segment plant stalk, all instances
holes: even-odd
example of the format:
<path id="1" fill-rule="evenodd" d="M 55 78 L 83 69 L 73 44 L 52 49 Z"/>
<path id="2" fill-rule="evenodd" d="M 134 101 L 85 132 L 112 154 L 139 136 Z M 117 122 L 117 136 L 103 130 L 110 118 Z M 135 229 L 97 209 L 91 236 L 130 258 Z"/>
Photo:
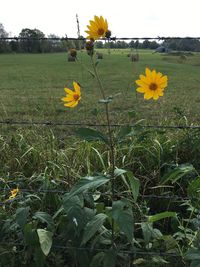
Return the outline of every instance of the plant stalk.
<path id="1" fill-rule="evenodd" d="M 111 171 L 111 190 L 112 196 L 111 194 L 113 204 L 115 197 L 115 178 L 114 174 L 115 168 L 115 146 L 113 138 L 113 134 L 112 134 L 110 118 L 109 113 L 109 103 L 105 103 L 105 108 L 106 118 L 107 122 L 109 139 L 110 147 L 110 153 Z M 95 76 L 97 80 L 101 94 L 104 100 L 106 100 L 106 96 L 105 95 L 103 86 L 100 78 L 92 55 L 91 58 L 91 60 Z M 112 218 L 111 226 L 112 230 L 112 247 L 114 247 L 114 237 L 115 239 L 114 230 L 114 219 Z"/>

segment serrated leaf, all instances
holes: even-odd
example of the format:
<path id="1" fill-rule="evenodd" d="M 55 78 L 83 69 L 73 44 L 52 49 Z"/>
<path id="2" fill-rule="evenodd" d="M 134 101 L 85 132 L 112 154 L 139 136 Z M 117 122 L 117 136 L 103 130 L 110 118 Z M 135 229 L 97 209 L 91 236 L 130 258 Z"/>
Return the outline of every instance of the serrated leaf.
<path id="1" fill-rule="evenodd" d="M 37 233 L 39 238 L 39 241 L 41 249 L 45 256 L 47 256 L 49 254 L 52 244 L 52 236 L 53 236 L 52 232 L 47 231 L 43 229 L 37 229 Z"/>
<path id="2" fill-rule="evenodd" d="M 78 136 L 87 141 L 100 141 L 105 143 L 109 145 L 109 141 L 107 137 L 104 134 L 97 130 L 90 128 L 85 128 L 84 127 L 77 129 L 75 132 Z"/>
<path id="3" fill-rule="evenodd" d="M 83 245 L 87 243 L 95 234 L 101 227 L 102 226 L 104 222 L 107 217 L 107 215 L 100 213 L 102 214 L 97 214 L 92 220 L 87 223 L 84 230 L 83 239 L 81 243 L 81 245 Z"/>
<path id="4" fill-rule="evenodd" d="M 159 220 L 171 217 L 176 217 L 176 212 L 171 212 L 168 211 L 160 213 L 150 216 L 148 216 L 148 222 L 152 222 L 150 223 L 154 222 L 159 221 Z"/>

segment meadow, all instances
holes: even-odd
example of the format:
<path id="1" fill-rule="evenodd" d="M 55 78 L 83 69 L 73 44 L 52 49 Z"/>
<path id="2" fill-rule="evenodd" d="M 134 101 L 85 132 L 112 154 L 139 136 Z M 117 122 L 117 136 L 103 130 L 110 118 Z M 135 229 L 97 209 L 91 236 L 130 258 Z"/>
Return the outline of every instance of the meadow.
<path id="1" fill-rule="evenodd" d="M 100 97 L 93 78 L 87 70 L 90 66 L 90 59 L 84 51 L 78 55 L 79 60 L 83 62 L 84 66 L 76 62 L 67 62 L 67 54 L 36 54 L 31 55 L 25 54 L 1 55 L 0 60 L 0 67 L 1 73 L 0 77 L 1 101 L 0 109 L 1 119 L 40 121 L 46 120 L 55 121 L 76 121 L 93 122 L 95 119 L 91 114 L 93 107 L 101 109 L 97 102 Z M 198 121 L 199 105 L 200 98 L 199 94 L 200 88 L 199 78 L 200 58 L 200 54 L 189 56 L 185 59 L 180 59 L 180 56 L 168 56 L 160 54 L 154 54 L 149 50 L 140 51 L 140 61 L 136 63 L 131 62 L 127 55 L 131 51 L 125 50 L 118 50 L 112 51 L 110 56 L 105 49 L 103 52 L 105 58 L 99 62 L 98 68 L 108 95 L 120 94 L 113 102 L 112 106 L 113 122 L 129 122 L 127 116 L 127 112 L 135 110 L 136 115 L 136 119 L 144 119 L 150 123 L 170 124 L 172 119 L 177 115 L 177 110 L 180 110 L 190 121 L 194 123 Z M 147 66 L 157 69 L 169 77 L 169 84 L 164 98 L 154 102 L 144 101 L 142 96 L 135 93 L 136 86 L 135 81 Z M 70 88 L 74 80 L 78 81 L 82 87 L 82 98 L 81 105 L 76 109 L 66 110 L 60 100 L 64 93 L 63 87 L 65 85 Z"/>
<path id="2" fill-rule="evenodd" d="M 195 267 L 199 266 L 199 214 L 200 162 L 199 158 L 200 146 L 200 129 L 169 129 L 143 128 L 142 125 L 171 125 L 188 126 L 199 125 L 200 77 L 200 54 L 168 55 L 154 53 L 150 50 L 139 50 L 139 62 L 132 62 L 128 56 L 130 50 L 115 49 L 109 54 L 107 50 L 98 50 L 104 55 L 97 65 L 107 96 L 114 97 L 110 107 L 110 115 L 112 124 L 138 124 L 135 128 L 127 127 L 112 127 L 115 143 L 115 196 L 113 201 L 111 183 L 108 179 L 112 164 L 110 148 L 99 137 L 89 142 L 74 133 L 78 127 L 68 126 L 1 124 L 0 148 L 0 267 L 15 266 L 102 267 L 157 266 L 188 266 Z M 67 53 L 47 54 L 22 54 L 0 55 L 0 121 L 21 122 L 39 122 L 105 124 L 104 104 L 97 102 L 101 98 L 96 81 L 91 73 L 90 57 L 83 51 L 78 53 L 78 62 L 67 62 Z M 169 83 L 164 95 L 156 101 L 145 101 L 142 94 L 137 93 L 135 81 L 147 66 L 168 76 Z M 72 81 L 77 81 L 81 86 L 82 99 L 75 109 L 64 108 L 61 98 L 65 95 L 64 86 L 72 88 Z M 14 188 L 20 188 L 16 197 L 9 199 L 10 191 Z M 106 127 L 92 127 L 106 134 Z M 112 225 L 114 219 L 116 224 Z"/>

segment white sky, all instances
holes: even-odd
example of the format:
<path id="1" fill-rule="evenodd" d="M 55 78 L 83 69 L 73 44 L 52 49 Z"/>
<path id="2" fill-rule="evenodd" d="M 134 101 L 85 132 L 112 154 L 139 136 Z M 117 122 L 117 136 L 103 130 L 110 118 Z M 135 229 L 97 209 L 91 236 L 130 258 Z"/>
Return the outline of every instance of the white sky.
<path id="1" fill-rule="evenodd" d="M 77 13 L 79 17 L 81 35 L 86 36 L 84 32 L 88 23 L 95 15 L 99 16 L 101 15 L 108 20 L 109 27 L 112 32 L 112 36 L 123 37 L 142 37 L 146 36 L 150 37 L 157 36 L 200 36 L 200 0 L 136 0 L 101 0 L 97 1 L 93 0 L 55 0 L 0 0 L 0 23 L 3 23 L 6 31 L 11 33 L 11 36 L 18 35 L 22 28 L 36 28 L 42 31 L 47 35 L 51 33 L 61 36 L 68 35 L 68 37 L 77 37 L 76 18 Z"/>

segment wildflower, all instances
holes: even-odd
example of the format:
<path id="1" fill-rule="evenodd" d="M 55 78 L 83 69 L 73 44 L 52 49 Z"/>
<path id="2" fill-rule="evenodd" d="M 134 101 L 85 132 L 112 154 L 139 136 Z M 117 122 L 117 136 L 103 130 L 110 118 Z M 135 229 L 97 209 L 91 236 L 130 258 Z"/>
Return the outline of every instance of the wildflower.
<path id="1" fill-rule="evenodd" d="M 108 28 L 108 24 L 106 18 L 104 21 L 104 18 L 102 16 L 98 17 L 99 16 L 94 16 L 94 21 L 90 20 L 90 24 L 88 27 L 87 25 L 88 29 L 89 30 L 85 31 L 88 35 L 87 38 L 90 39 L 94 39 L 94 40 L 98 39 L 102 37 L 106 37 L 106 33 L 109 32 Z"/>
<path id="2" fill-rule="evenodd" d="M 77 105 L 79 102 L 81 98 L 81 96 L 80 87 L 78 83 L 74 82 L 73 83 L 73 84 L 75 91 L 72 91 L 72 90 L 68 88 L 64 88 L 65 92 L 67 93 L 65 98 L 64 96 L 61 100 L 67 103 L 64 104 L 64 106 L 71 107 L 71 108 L 77 106 Z"/>
<path id="3" fill-rule="evenodd" d="M 9 198 L 9 200 L 15 198 L 19 191 L 19 189 L 17 188 L 12 190 L 11 189 L 11 194 Z"/>
<path id="4" fill-rule="evenodd" d="M 152 98 L 155 100 L 156 100 L 161 96 L 163 96 L 163 93 L 166 86 L 167 88 L 167 85 L 168 79 L 166 75 L 164 77 L 163 74 L 154 70 L 152 71 L 148 68 L 146 68 L 146 76 L 142 75 L 138 76 L 141 78 L 138 80 L 136 80 L 136 84 L 140 87 L 136 88 L 137 92 L 144 93 L 144 99 L 148 99 Z"/>

